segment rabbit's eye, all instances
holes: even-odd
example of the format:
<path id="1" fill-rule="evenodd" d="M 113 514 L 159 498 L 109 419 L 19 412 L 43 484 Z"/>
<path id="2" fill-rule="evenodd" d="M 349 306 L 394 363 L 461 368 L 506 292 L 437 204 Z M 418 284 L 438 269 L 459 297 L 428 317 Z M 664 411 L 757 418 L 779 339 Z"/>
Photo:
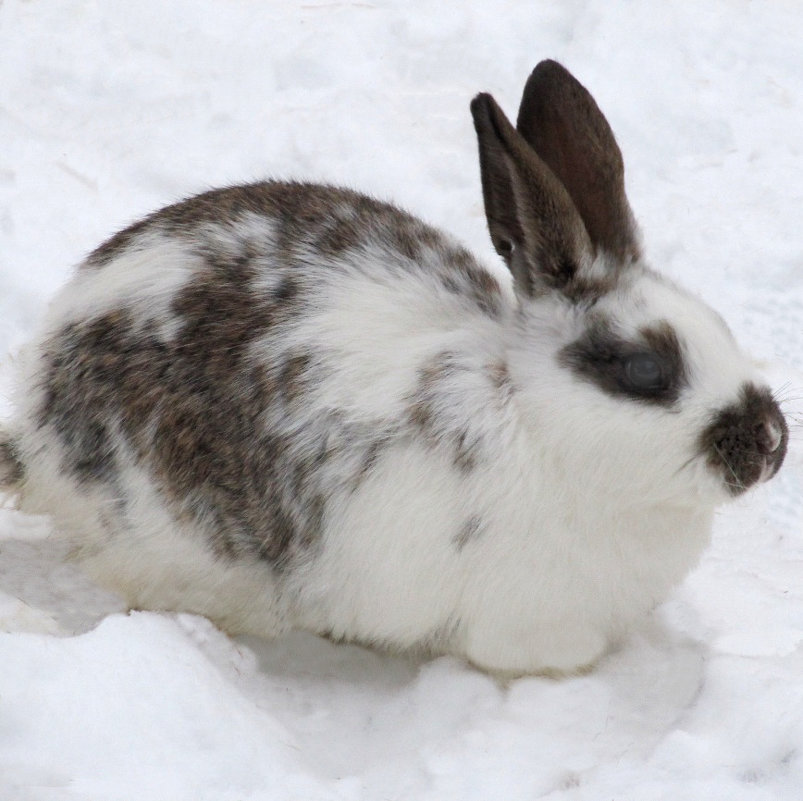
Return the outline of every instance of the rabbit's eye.
<path id="1" fill-rule="evenodd" d="M 637 353 L 627 357 L 624 364 L 625 376 L 633 388 L 647 390 L 660 389 L 664 383 L 664 375 L 661 362 L 653 355 L 649 353 Z"/>
<path id="2" fill-rule="evenodd" d="M 497 249 L 500 254 L 504 257 L 509 257 L 513 253 L 514 249 L 514 243 L 508 239 L 500 238 L 497 244 Z"/>
<path id="3" fill-rule="evenodd" d="M 597 323 L 575 342 L 565 347 L 559 359 L 578 376 L 591 381 L 604 391 L 615 396 L 623 396 L 639 402 L 670 406 L 678 400 L 683 389 L 688 384 L 680 342 L 668 323 L 640 329 L 638 339 L 629 341 L 619 337 L 606 325 Z"/>

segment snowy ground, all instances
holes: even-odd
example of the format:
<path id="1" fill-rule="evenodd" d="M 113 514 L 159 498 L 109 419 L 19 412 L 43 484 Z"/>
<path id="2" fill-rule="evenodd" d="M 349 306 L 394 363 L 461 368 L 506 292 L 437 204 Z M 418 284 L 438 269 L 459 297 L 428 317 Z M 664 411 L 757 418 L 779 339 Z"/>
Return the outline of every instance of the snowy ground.
<path id="1" fill-rule="evenodd" d="M 489 89 L 512 115 L 529 70 L 543 57 L 559 58 L 592 90 L 613 124 L 626 158 L 629 190 L 653 263 L 712 302 L 755 355 L 763 361 L 795 425 L 787 466 L 776 480 L 720 514 L 712 547 L 699 567 L 639 634 L 587 676 L 570 680 L 522 679 L 505 686 L 451 658 L 417 663 L 297 634 L 277 642 L 231 641 L 201 618 L 121 612 L 121 602 L 97 590 L 63 560 L 46 521 L 0 509 L 0 800 L 7 801 L 266 801 L 335 799 L 470 801 L 474 799 L 798 801 L 803 789 L 803 165 L 803 14 L 797 2 L 573 0 L 439 3 L 222 0 L 27 0 L 4 0 L 0 12 L 0 415 L 7 416 L 12 356 L 73 264 L 106 236 L 150 209 L 207 186 L 271 175 L 326 179 L 391 198 L 462 239 L 490 262 L 468 102 L 475 92 Z"/>

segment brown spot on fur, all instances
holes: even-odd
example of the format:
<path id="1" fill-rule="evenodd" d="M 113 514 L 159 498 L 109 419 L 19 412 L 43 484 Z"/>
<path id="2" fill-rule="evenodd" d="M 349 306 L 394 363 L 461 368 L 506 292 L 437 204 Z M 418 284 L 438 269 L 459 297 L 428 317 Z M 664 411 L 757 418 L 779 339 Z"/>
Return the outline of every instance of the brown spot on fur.
<path id="1" fill-rule="evenodd" d="M 574 303 L 590 304 L 616 289 L 619 285 L 621 270 L 613 267 L 604 276 L 591 278 L 580 273 L 573 273 L 561 288 L 564 295 Z"/>
<path id="2" fill-rule="evenodd" d="M 352 491 L 356 491 L 378 463 L 382 456 L 384 449 L 389 445 L 390 437 L 381 437 L 373 440 L 365 448 L 357 471 L 352 483 Z"/>
<path id="3" fill-rule="evenodd" d="M 341 219 L 336 220 L 324 230 L 323 234 L 316 240 L 316 246 L 326 257 L 338 257 L 344 252 L 356 249 L 363 241 L 365 233 L 360 231 L 359 227 L 353 219 Z"/>
<path id="4" fill-rule="evenodd" d="M 483 311 L 492 316 L 498 315 L 501 299 L 501 290 L 499 285 L 495 278 L 483 270 L 472 267 L 466 268 L 466 276 L 470 285 L 474 290 L 474 296 L 478 305 Z"/>
<path id="5" fill-rule="evenodd" d="M 409 417 L 414 427 L 426 434 L 429 430 L 435 414 L 434 403 L 438 382 L 448 374 L 451 354 L 447 353 L 442 353 L 419 370 L 419 385 L 409 409 Z"/>
<path id="6" fill-rule="evenodd" d="M 424 431 L 428 428 L 432 415 L 431 407 L 429 401 L 423 398 L 421 398 L 412 402 L 410 409 L 409 416 L 414 427 Z"/>
<path id="7" fill-rule="evenodd" d="M 118 366 L 118 356 L 124 348 L 116 337 L 108 337 L 102 352 L 94 355 L 82 349 L 85 342 L 99 342 L 105 339 L 106 328 L 101 321 L 97 320 L 85 326 L 70 325 L 63 330 L 53 345 L 49 371 L 44 388 L 44 397 L 38 420 L 40 426 L 50 422 L 61 436 L 64 453 L 64 468 L 83 482 L 113 480 L 113 449 L 105 411 L 108 400 L 105 396 L 105 388 L 115 380 Z M 113 324 L 119 321 L 119 314 L 108 315 Z"/>
<path id="8" fill-rule="evenodd" d="M 469 473 L 476 467 L 477 461 L 477 443 L 470 439 L 468 431 L 464 430 L 459 433 L 455 438 L 455 450 L 453 460 L 454 466 L 462 473 Z"/>
<path id="9" fill-rule="evenodd" d="M 24 478 L 25 472 L 21 461 L 12 442 L 7 440 L 5 441 L 0 441 L 0 488 L 5 487 L 10 487 L 20 482 Z"/>
<path id="10" fill-rule="evenodd" d="M 419 383 L 408 408 L 408 419 L 413 429 L 432 447 L 445 445 L 451 456 L 453 466 L 461 473 L 468 473 L 476 467 L 479 457 L 480 443 L 470 435 L 468 425 L 454 417 L 453 394 L 455 390 L 452 381 L 456 374 L 468 368 L 458 363 L 453 353 L 446 351 L 437 355 L 419 370 Z"/>
<path id="11" fill-rule="evenodd" d="M 399 253 L 411 261 L 418 261 L 421 254 L 421 244 L 417 236 L 414 228 L 403 227 L 399 226 L 392 229 L 392 245 Z"/>
<path id="12" fill-rule="evenodd" d="M 298 282 L 287 276 L 284 276 L 273 291 L 273 300 L 278 303 L 283 304 L 291 303 L 299 296 L 300 288 Z"/>
<path id="13" fill-rule="evenodd" d="M 475 261 L 469 253 L 461 249 L 457 249 L 449 258 L 450 263 L 454 265 L 454 269 L 452 273 L 444 275 L 443 280 L 451 282 L 459 294 L 466 294 L 483 313 L 493 318 L 498 318 L 501 312 L 502 304 L 502 292 L 498 280 Z"/>
<path id="14" fill-rule="evenodd" d="M 462 551 L 465 546 L 479 536 L 482 530 L 483 523 L 480 515 L 472 515 L 461 527 L 453 539 L 453 542 L 458 551 Z"/>
<path id="15" fill-rule="evenodd" d="M 323 515 L 322 501 L 305 485 L 305 465 L 282 438 L 267 436 L 262 430 L 261 415 L 277 398 L 277 380 L 266 376 L 264 368 L 250 359 L 249 349 L 254 340 L 298 310 L 297 293 L 283 290 L 281 299 L 261 298 L 249 288 L 252 274 L 247 265 L 215 261 L 177 294 L 172 305 L 182 326 L 170 342 L 159 341 L 148 322 L 137 324 L 128 310 L 116 310 L 79 325 L 68 326 L 50 344 L 51 360 L 39 422 L 53 425 L 65 446 L 65 467 L 83 481 L 114 481 L 116 468 L 114 431 L 122 434 L 138 461 L 147 466 L 179 516 L 188 515 L 208 529 L 219 554 L 255 553 L 281 567 L 316 539 Z M 290 360 L 283 392 L 300 393 L 300 360 Z"/>
<path id="16" fill-rule="evenodd" d="M 500 361 L 489 365 L 489 374 L 494 387 L 498 390 L 502 390 L 509 391 L 512 387 L 512 381 L 507 362 Z"/>
<path id="17" fill-rule="evenodd" d="M 296 400 L 299 396 L 303 394 L 304 388 L 305 376 L 310 366 L 311 358 L 308 354 L 301 354 L 290 357 L 284 364 L 279 374 L 279 388 L 286 402 L 290 403 Z"/>

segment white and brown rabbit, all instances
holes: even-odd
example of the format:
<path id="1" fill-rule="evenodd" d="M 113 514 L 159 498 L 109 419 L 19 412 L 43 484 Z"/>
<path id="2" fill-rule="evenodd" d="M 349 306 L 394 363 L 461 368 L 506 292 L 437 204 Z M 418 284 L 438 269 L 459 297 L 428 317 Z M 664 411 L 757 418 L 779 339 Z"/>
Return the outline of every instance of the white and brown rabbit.
<path id="1" fill-rule="evenodd" d="M 646 266 L 624 189 L 622 158 L 608 124 L 590 95 L 559 63 L 539 63 L 527 82 L 515 130 L 491 97 L 482 93 L 470 104 L 478 137 L 485 207 L 493 245 L 512 271 L 512 293 L 457 243 L 395 207 L 344 189 L 300 183 L 264 182 L 209 192 L 161 210 L 116 235 L 91 254 L 53 304 L 41 334 L 24 361 L 15 419 L 2 439 L 0 475 L 26 510 L 49 513 L 74 542 L 76 555 L 97 579 L 123 593 L 133 607 L 200 612 L 230 631 L 270 635 L 297 628 L 386 647 L 458 654 L 489 670 L 509 672 L 571 671 L 593 663 L 611 642 L 644 616 L 693 566 L 708 542 L 714 507 L 775 474 L 784 458 L 788 433 L 778 406 L 717 313 Z"/>

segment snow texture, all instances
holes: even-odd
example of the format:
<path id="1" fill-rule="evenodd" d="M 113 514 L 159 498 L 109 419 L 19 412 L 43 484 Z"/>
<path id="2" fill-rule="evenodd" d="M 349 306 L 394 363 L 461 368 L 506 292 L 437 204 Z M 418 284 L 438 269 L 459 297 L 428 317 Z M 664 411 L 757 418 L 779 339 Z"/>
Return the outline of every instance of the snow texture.
<path id="1" fill-rule="evenodd" d="M 30 335 L 47 302 L 83 255 L 114 231 L 160 205 L 211 186 L 268 177 L 293 177 L 339 183 L 392 200 L 458 237 L 498 270 L 486 233 L 469 101 L 478 90 L 491 91 L 512 116 L 531 67 L 545 56 L 561 60 L 592 92 L 609 118 L 625 155 L 629 193 L 654 266 L 690 287 L 721 311 L 738 337 L 764 365 L 791 421 L 788 461 L 777 479 L 719 513 L 712 546 L 697 569 L 638 633 L 588 675 L 561 681 L 527 677 L 504 685 L 452 658 L 415 662 L 299 634 L 276 641 L 231 640 L 198 617 L 124 612 L 120 600 L 99 590 L 71 566 L 45 521 L 0 508 L 0 799 L 7 801 L 263 801 L 338 799 L 468 801 L 475 799 L 797 801 L 803 786 L 803 487 L 803 169 L 803 14 L 796 2 L 574 0 L 440 3 L 219 0 L 52 0 L 48 3 L 5 0 L 0 9 L 0 418 L 7 417 L 14 353 Z"/>

